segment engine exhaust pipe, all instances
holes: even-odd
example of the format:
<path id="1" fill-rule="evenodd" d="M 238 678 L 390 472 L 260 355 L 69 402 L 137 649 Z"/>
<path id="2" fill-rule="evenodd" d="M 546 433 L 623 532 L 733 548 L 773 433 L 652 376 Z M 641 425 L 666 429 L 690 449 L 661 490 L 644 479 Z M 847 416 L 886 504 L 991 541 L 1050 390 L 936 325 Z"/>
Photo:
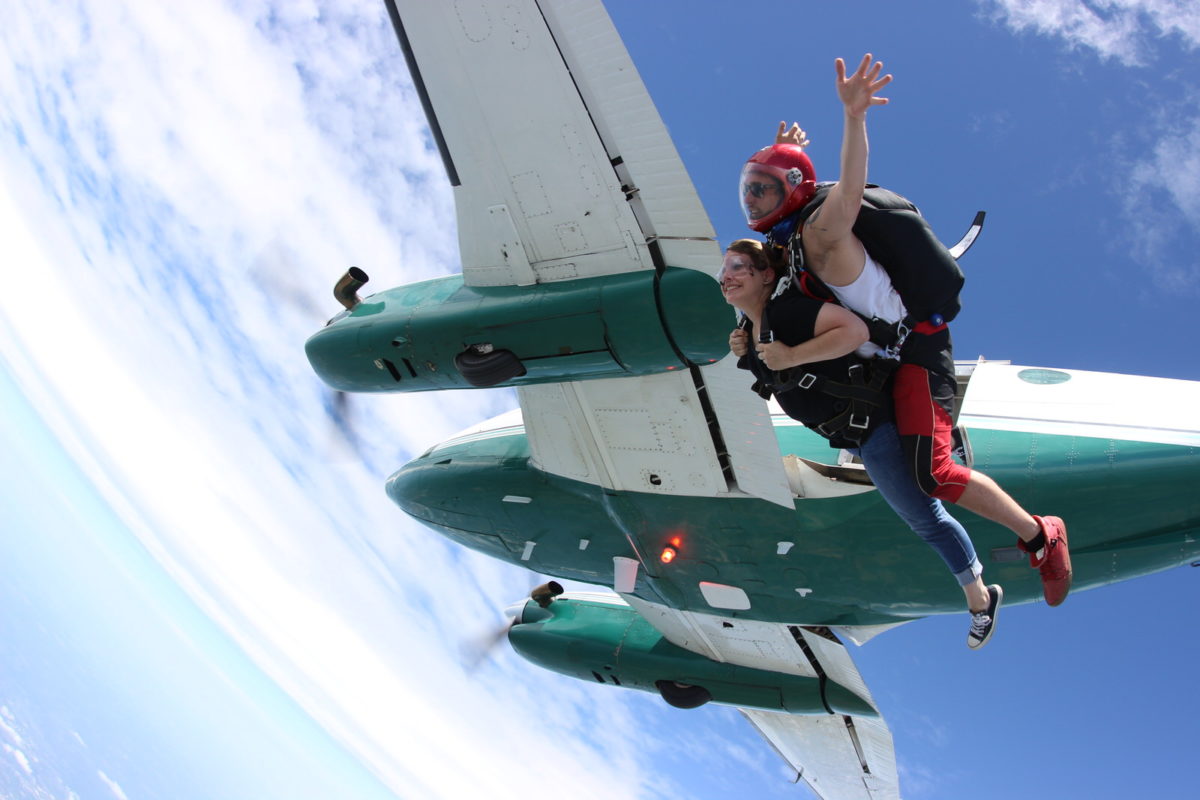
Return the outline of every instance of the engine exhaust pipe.
<path id="1" fill-rule="evenodd" d="M 548 607 L 553 601 L 553 600 L 564 592 L 563 587 L 556 581 L 552 580 L 535 588 L 531 591 L 531 599 L 537 603 L 537 605 L 544 609 Z"/>
<path id="2" fill-rule="evenodd" d="M 361 302 L 361 298 L 356 294 L 358 290 L 370 279 L 364 271 L 356 267 L 350 267 L 346 274 L 336 283 L 333 292 L 335 298 L 348 310 L 352 310 Z"/>

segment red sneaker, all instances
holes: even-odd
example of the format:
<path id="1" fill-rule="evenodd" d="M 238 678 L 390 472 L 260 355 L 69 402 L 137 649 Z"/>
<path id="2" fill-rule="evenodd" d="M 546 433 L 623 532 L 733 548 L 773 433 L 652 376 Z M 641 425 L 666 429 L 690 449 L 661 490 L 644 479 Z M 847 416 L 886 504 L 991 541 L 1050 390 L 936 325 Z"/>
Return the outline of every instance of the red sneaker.
<path id="1" fill-rule="evenodd" d="M 1065 524 L 1060 518 L 1052 516 L 1042 517 L 1033 516 L 1045 534 L 1046 542 L 1044 548 L 1036 553 L 1030 552 L 1022 540 L 1018 540 L 1018 549 L 1030 554 L 1030 566 L 1039 569 L 1042 580 L 1045 599 L 1049 606 L 1059 606 L 1065 599 L 1070 589 L 1072 581 L 1072 571 Z"/>

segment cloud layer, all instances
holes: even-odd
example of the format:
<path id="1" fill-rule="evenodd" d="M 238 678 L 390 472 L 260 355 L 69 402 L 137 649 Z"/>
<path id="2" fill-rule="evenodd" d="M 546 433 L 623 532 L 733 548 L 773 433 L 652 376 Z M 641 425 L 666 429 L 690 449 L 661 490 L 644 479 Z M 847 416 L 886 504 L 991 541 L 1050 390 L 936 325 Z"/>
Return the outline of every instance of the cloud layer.
<path id="1" fill-rule="evenodd" d="M 198 604 L 319 722 L 401 797 L 518 797 L 572 785 L 576 797 L 638 796 L 646 790 L 645 754 L 655 749 L 634 731 L 628 699 L 546 674 L 536 678 L 509 653 L 474 676 L 461 670 L 458 640 L 500 620 L 496 610 L 531 585 L 524 574 L 453 546 L 405 518 L 382 494 L 383 477 L 430 444 L 515 402 L 509 393 L 482 393 L 353 401 L 351 420 L 307 368 L 301 343 L 333 311 L 332 282 L 352 263 L 368 269 L 374 289 L 458 271 L 451 195 L 381 2 L 156 5 L 89 2 L 7 4 L 0 12 L 0 38 L 12 57 L 0 65 L 0 172 L 36 242 L 20 254 L 28 282 L 57 303 L 52 319 L 10 292 L 0 304 L 27 362 L 18 377 L 126 524 Z M 534 771 L 500 742 L 546 756 Z M 543 689 L 555 684 L 555 713 L 545 714 Z"/>
<path id="2" fill-rule="evenodd" d="M 986 0 L 998 22 L 1019 33 L 1031 33 L 1060 40 L 1071 50 L 1092 52 L 1103 61 L 1112 62 L 1145 77 L 1137 92 L 1149 110 L 1141 119 L 1114 121 L 1112 161 L 1115 179 L 1111 188 L 1126 216 L 1117 236 L 1142 274 L 1149 275 L 1157 289 L 1173 292 L 1200 292 L 1200 257 L 1187 242 L 1200 236 L 1200 114 L 1196 109 L 1198 97 L 1189 75 L 1163 65 L 1176 62 L 1169 56 L 1181 51 L 1183 64 L 1195 63 L 1193 54 L 1200 45 L 1200 4 L 1186 0 Z M 1171 253 L 1189 253 L 1181 259 Z"/>
<path id="3" fill-rule="evenodd" d="M 1004 23 L 1019 33 L 1027 31 L 1062 38 L 1070 47 L 1091 49 L 1104 58 L 1115 59 L 1129 66 L 1145 64 L 1160 39 L 1177 36 L 1186 48 L 1194 50 L 1200 42 L 1200 8 L 1188 0 L 1064 0 L 990 0 L 989 4 Z"/>

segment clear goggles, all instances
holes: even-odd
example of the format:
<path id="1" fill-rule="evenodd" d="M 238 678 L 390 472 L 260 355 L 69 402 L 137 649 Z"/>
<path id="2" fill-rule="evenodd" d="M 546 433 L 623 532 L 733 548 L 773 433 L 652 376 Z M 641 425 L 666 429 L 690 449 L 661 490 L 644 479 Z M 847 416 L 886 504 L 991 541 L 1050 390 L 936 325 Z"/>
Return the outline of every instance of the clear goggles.
<path id="1" fill-rule="evenodd" d="M 723 284 L 726 278 L 738 276 L 751 273 L 754 269 L 753 261 L 750 257 L 744 254 L 736 253 L 731 253 L 726 255 L 725 259 L 722 266 L 718 272 L 716 277 L 719 284 Z"/>

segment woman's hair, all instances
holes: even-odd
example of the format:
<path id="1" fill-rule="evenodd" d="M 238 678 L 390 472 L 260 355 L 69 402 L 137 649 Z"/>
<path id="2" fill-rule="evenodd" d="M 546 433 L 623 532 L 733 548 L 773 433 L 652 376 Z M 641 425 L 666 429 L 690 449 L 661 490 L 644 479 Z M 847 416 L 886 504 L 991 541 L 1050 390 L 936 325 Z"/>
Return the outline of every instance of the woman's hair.
<path id="1" fill-rule="evenodd" d="M 757 271 L 764 271 L 771 265 L 768 260 L 767 255 L 761 242 L 753 239 L 745 238 L 734 241 L 727 247 L 726 251 L 745 255 L 750 258 L 753 268 Z"/>

